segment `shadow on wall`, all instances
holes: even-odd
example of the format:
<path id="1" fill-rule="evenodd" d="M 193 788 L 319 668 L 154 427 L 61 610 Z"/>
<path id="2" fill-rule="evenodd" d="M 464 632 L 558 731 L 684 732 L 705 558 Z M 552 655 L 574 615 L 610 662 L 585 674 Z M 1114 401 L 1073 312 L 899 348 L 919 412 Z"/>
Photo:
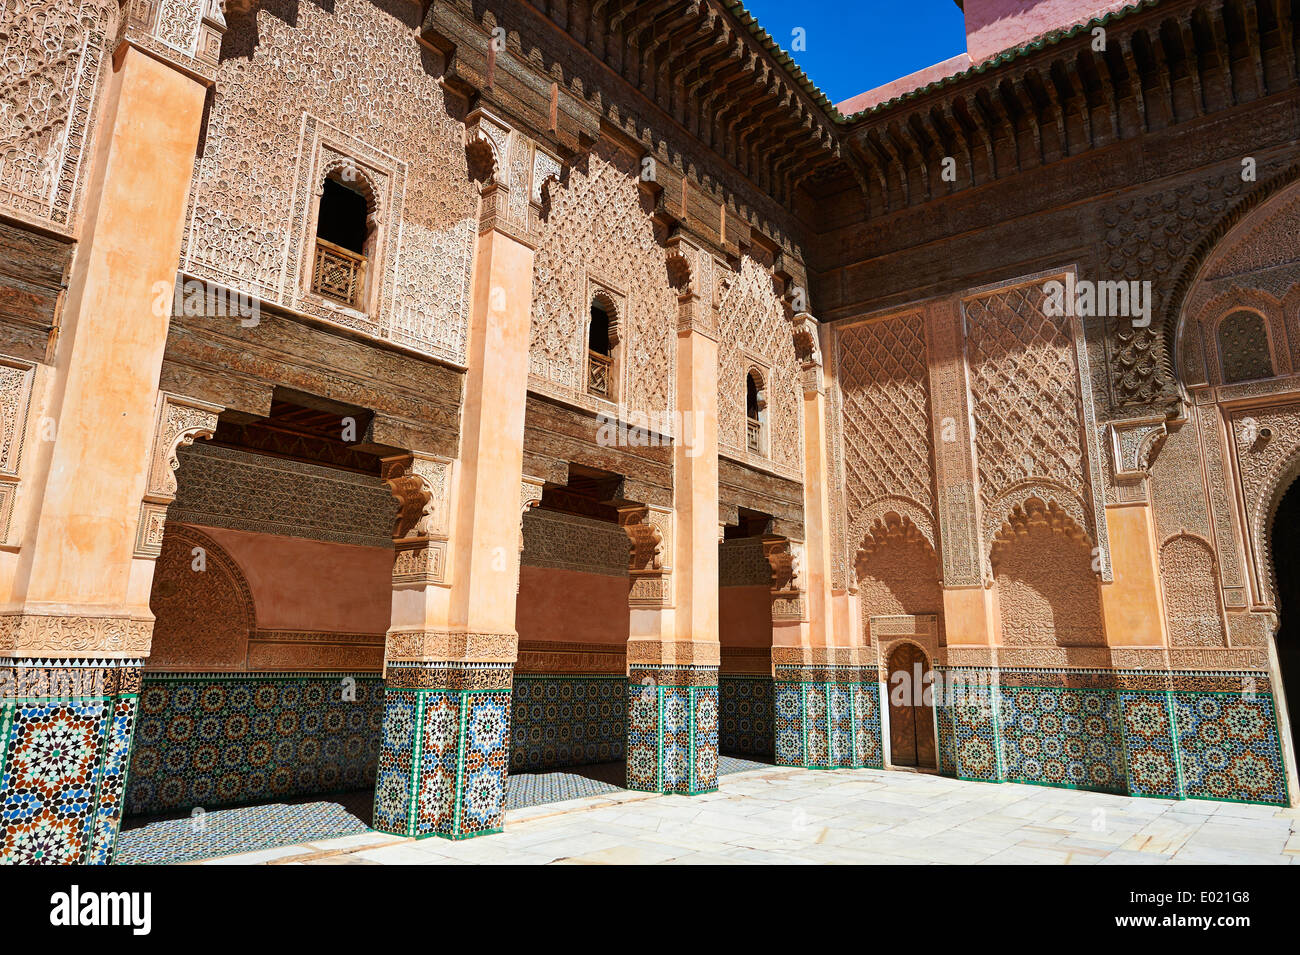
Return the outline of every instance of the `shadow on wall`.
<path id="1" fill-rule="evenodd" d="M 1044 525 L 1030 524 L 1026 532 L 999 553 L 994 569 L 1001 614 L 1002 642 L 1006 646 L 1061 647 L 1105 647 L 1098 579 L 1091 568 L 1091 550 Z"/>

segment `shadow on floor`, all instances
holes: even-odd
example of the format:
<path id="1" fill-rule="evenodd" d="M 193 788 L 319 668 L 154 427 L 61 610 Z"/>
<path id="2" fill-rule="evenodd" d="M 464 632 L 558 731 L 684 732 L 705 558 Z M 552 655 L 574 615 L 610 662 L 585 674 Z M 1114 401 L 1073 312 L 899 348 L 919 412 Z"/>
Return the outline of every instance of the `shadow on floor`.
<path id="1" fill-rule="evenodd" d="M 210 813 L 239 808 L 255 808 L 268 805 L 286 805 L 290 806 L 324 802 L 337 804 L 368 827 L 372 824 L 374 789 L 368 788 L 337 793 L 325 794 L 316 793 L 298 796 L 286 796 L 276 799 L 273 803 L 268 800 L 217 807 L 206 812 Z M 122 820 L 119 832 L 125 832 L 160 822 L 192 818 L 193 809 L 179 809 L 172 812 L 129 816 Z"/>

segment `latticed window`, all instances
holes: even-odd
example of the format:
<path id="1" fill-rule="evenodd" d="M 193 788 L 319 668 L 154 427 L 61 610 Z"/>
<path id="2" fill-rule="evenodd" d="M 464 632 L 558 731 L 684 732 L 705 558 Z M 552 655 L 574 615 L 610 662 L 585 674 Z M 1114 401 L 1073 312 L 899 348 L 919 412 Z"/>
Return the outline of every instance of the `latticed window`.
<path id="1" fill-rule="evenodd" d="M 1258 313 L 1243 310 L 1231 313 L 1218 326 L 1218 346 L 1224 382 L 1228 383 L 1274 377 L 1274 372 L 1269 347 L 1267 331 L 1264 318 Z"/>
<path id="2" fill-rule="evenodd" d="M 747 447 L 751 452 L 762 453 L 762 431 L 760 389 L 758 381 L 754 373 L 750 372 L 746 377 L 746 437 Z"/>
<path id="3" fill-rule="evenodd" d="M 365 197 L 333 177 L 325 180 L 320 202 L 312 272 L 311 292 L 356 308 L 363 308 L 369 258 L 366 252 L 369 238 L 368 205 Z"/>
<path id="4" fill-rule="evenodd" d="M 613 399 L 614 369 L 614 359 L 612 354 L 609 313 L 599 302 L 593 302 L 590 311 L 588 350 L 588 365 L 587 390 L 589 394 L 608 399 Z"/>

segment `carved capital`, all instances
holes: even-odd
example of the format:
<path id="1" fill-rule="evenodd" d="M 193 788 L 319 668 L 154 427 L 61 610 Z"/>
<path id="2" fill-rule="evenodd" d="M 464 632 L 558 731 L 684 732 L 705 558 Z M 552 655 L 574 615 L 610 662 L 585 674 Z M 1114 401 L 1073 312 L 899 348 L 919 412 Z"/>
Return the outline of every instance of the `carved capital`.
<path id="1" fill-rule="evenodd" d="M 1149 476 L 1150 465 L 1168 433 L 1167 420 L 1162 416 L 1111 422 L 1108 427 L 1110 438 L 1114 476 L 1117 482 L 1140 481 Z"/>
<path id="2" fill-rule="evenodd" d="M 773 620 L 801 620 L 803 615 L 802 560 L 802 543 L 779 537 L 764 537 L 762 544 L 764 556 L 772 570 L 771 588 Z"/>
<path id="3" fill-rule="evenodd" d="M 514 662 L 517 651 L 517 633 L 489 633 L 433 629 L 393 630 L 386 635 L 386 658 L 388 662 L 406 661 L 459 663 L 474 662 Z"/>
<path id="4" fill-rule="evenodd" d="M 198 439 L 211 438 L 215 432 L 219 415 L 224 409 L 218 405 L 163 392 L 158 399 L 155 415 L 155 427 L 148 468 L 146 491 L 139 510 L 134 557 L 156 558 L 160 554 L 168 505 L 175 499 L 177 488 L 176 472 L 179 467 L 178 451 Z"/>
<path id="5" fill-rule="evenodd" d="M 382 459 L 381 475 L 398 503 L 398 514 L 395 521 L 393 535 L 394 541 L 414 541 L 438 538 L 445 540 L 448 534 L 449 489 L 451 468 L 451 461 L 417 453 Z"/>
<path id="6" fill-rule="evenodd" d="M 792 323 L 795 350 L 803 372 L 803 387 L 805 395 L 822 392 L 822 373 L 823 361 L 820 346 L 817 320 L 808 312 L 799 312 L 794 315 Z"/>
<path id="7" fill-rule="evenodd" d="M 145 501 L 168 504 L 175 498 L 177 483 L 175 473 L 179 466 L 178 450 L 200 438 L 210 438 L 215 432 L 218 416 L 224 409 L 220 406 L 172 394 L 164 393 L 159 396 L 155 420 L 155 434 L 151 454 Z"/>
<path id="8" fill-rule="evenodd" d="M 629 537 L 630 545 L 629 565 L 630 589 L 629 605 L 633 607 L 655 608 L 668 606 L 671 602 L 671 578 L 669 565 L 672 542 L 672 511 L 638 504 L 619 508 L 619 523 Z"/>

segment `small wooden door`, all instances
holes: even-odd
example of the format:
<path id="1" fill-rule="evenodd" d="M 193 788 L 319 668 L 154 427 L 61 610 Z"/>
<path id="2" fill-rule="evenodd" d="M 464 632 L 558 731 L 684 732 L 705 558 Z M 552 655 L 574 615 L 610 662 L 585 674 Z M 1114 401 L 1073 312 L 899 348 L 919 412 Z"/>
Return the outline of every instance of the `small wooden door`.
<path id="1" fill-rule="evenodd" d="M 900 644 L 890 655 L 887 663 L 889 676 L 887 687 L 889 707 L 891 750 L 891 764 L 901 766 L 936 768 L 936 749 L 933 731 L 932 701 L 928 700 L 925 691 L 931 685 L 923 679 L 930 671 L 925 653 L 913 644 Z"/>

